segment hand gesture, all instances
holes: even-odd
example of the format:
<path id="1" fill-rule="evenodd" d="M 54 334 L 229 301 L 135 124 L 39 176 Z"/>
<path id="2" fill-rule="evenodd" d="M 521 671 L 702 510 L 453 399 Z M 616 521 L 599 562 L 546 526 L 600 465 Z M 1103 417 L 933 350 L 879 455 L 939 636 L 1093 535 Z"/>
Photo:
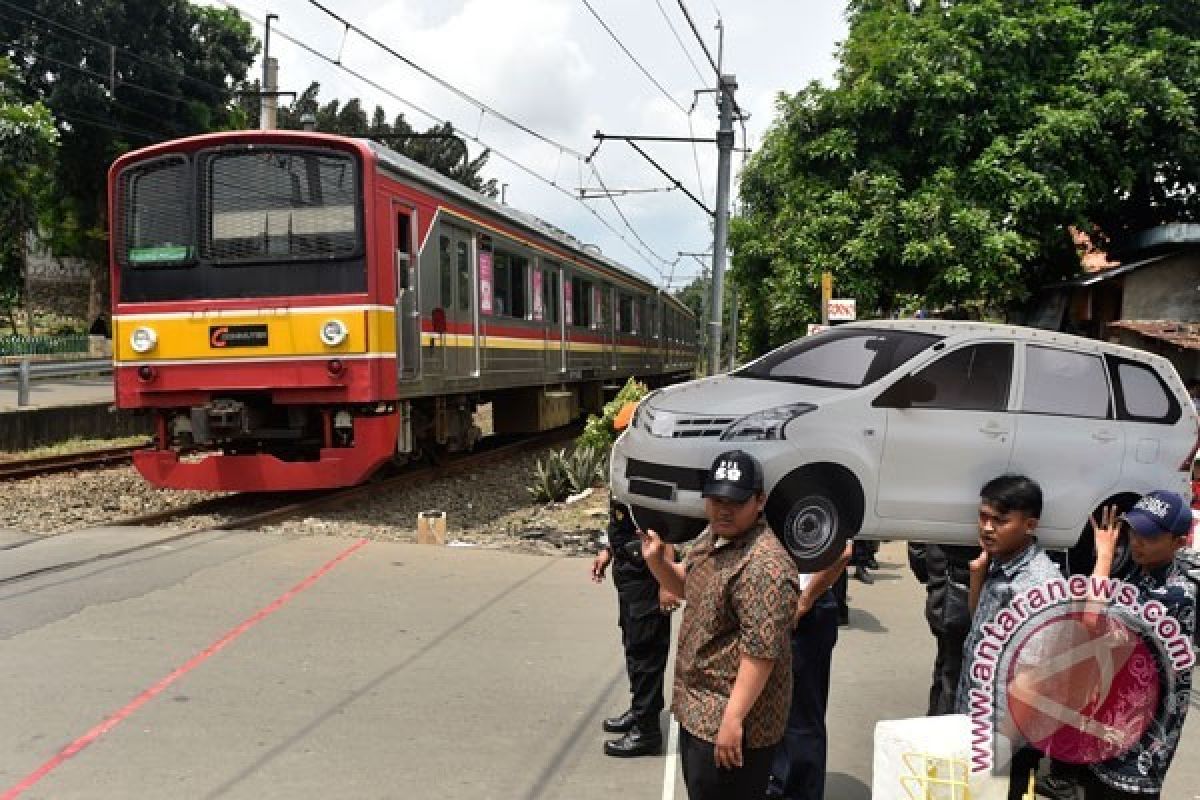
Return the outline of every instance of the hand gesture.
<path id="1" fill-rule="evenodd" d="M 643 559 L 647 562 L 658 561 L 663 559 L 665 554 L 665 544 L 656 532 L 649 530 L 643 531 L 639 529 L 638 534 L 641 541 Z"/>
<path id="2" fill-rule="evenodd" d="M 799 597 L 792 622 L 794 628 L 806 614 L 810 612 L 814 604 L 814 599 L 802 591 Z"/>
<path id="3" fill-rule="evenodd" d="M 1111 559 L 1115 554 L 1121 530 L 1120 511 L 1116 505 L 1112 505 L 1102 508 L 1099 520 L 1093 514 L 1090 519 L 1092 527 L 1097 558 L 1106 556 Z"/>
<path id="4" fill-rule="evenodd" d="M 714 757 L 717 768 L 732 769 L 743 766 L 742 742 L 743 736 L 743 727 L 742 722 L 726 714 L 722 719 L 716 738 L 714 750 Z"/>
<path id="5" fill-rule="evenodd" d="M 987 571 L 990 559 L 988 552 L 985 548 L 978 557 L 969 562 L 969 570 L 973 573 L 983 573 Z"/>
<path id="6" fill-rule="evenodd" d="M 605 573 L 612 559 L 611 548 L 605 547 L 596 554 L 592 563 L 591 574 L 592 581 L 596 583 L 600 583 L 604 580 Z"/>
<path id="7" fill-rule="evenodd" d="M 660 586 L 658 593 L 659 603 L 659 608 L 664 613 L 670 613 L 679 608 L 681 604 L 681 598 L 668 590 Z"/>

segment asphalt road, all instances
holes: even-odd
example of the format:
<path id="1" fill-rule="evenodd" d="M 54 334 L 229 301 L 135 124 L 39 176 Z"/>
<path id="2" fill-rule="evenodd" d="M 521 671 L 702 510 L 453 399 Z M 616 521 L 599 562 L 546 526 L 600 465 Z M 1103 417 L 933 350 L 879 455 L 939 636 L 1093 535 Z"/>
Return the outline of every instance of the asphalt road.
<path id="1" fill-rule="evenodd" d="M 671 756 L 617 762 L 602 755 L 601 718 L 624 709 L 627 699 L 612 587 L 591 585 L 586 560 L 522 556 L 488 551 L 322 538 L 287 539 L 255 533 L 208 534 L 155 546 L 144 532 L 106 530 L 0 550 L 0 798 L 544 798 L 684 798 Z M 830 712 L 829 799 L 856 800 L 870 796 L 873 727 L 876 720 L 919 715 L 934 651 L 922 618 L 922 590 L 902 566 L 900 545 L 885 545 L 876 586 L 852 583 L 851 627 L 844 628 L 837 648 Z M 1191 721 L 1164 798 L 1192 800 L 1200 784 L 1200 722 Z M 82 564 L 14 582 L 4 578 L 69 561 Z M 152 546 L 125 556 L 90 561 L 99 555 L 146 542 Z"/>

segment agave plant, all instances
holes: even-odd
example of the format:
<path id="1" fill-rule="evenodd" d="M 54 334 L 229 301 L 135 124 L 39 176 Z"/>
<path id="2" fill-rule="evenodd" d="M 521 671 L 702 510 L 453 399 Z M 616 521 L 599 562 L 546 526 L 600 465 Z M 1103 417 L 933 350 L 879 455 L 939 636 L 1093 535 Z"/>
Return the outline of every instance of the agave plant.
<path id="1" fill-rule="evenodd" d="M 565 463 L 568 481 L 573 492 L 579 492 L 603 482 L 605 477 L 607 462 L 607 455 L 604 449 L 582 445 L 575 448 L 569 459 Z"/>
<path id="2" fill-rule="evenodd" d="M 536 502 L 557 502 L 565 498 L 572 491 L 565 450 L 558 450 L 550 453 L 544 461 L 539 459 L 536 464 L 532 484 L 527 488 Z"/>

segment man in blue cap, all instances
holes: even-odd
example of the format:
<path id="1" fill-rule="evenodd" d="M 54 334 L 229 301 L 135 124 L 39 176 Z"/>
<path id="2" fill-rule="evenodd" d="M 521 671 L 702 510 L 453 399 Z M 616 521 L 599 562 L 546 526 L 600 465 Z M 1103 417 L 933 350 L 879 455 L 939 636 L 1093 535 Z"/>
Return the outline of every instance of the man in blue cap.
<path id="1" fill-rule="evenodd" d="M 1115 506 L 1105 509 L 1100 520 L 1093 520 L 1097 558 L 1093 576 L 1109 578 L 1118 539 L 1123 528 L 1128 530 L 1132 564 L 1118 577 L 1137 588 L 1141 605 L 1157 600 L 1179 624 L 1182 633 L 1190 640 L 1194 636 L 1196 617 L 1196 589 L 1176 555 L 1184 545 L 1192 524 L 1191 510 L 1180 495 L 1169 491 L 1152 491 L 1141 498 L 1131 510 L 1121 516 Z M 1158 799 L 1179 740 L 1188 707 L 1192 680 L 1192 668 L 1177 672 L 1173 698 L 1166 698 L 1161 716 L 1138 744 L 1115 759 L 1091 765 L 1081 771 L 1080 780 L 1086 800 Z"/>

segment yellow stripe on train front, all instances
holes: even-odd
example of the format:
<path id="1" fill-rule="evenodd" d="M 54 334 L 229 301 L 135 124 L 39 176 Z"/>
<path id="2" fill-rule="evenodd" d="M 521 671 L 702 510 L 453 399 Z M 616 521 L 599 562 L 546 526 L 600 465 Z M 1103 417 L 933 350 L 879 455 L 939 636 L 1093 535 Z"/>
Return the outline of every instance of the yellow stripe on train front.
<path id="1" fill-rule="evenodd" d="M 367 352 L 395 352 L 395 315 L 393 309 L 365 307 L 350 308 L 294 309 L 276 309 L 260 312 L 204 312 L 151 315 L 118 315 L 113 319 L 114 354 L 116 362 L 223 358 L 236 359 L 288 356 L 322 356 L 359 354 Z M 139 352 L 135 349 L 135 330 L 147 328 L 153 335 L 136 337 L 142 346 L 149 337 L 155 343 L 149 351 Z M 326 331 L 326 341 L 322 340 L 322 328 L 334 321 L 342 323 Z M 344 338 L 334 345 L 326 342 L 341 338 L 339 328 L 344 332 Z"/>

